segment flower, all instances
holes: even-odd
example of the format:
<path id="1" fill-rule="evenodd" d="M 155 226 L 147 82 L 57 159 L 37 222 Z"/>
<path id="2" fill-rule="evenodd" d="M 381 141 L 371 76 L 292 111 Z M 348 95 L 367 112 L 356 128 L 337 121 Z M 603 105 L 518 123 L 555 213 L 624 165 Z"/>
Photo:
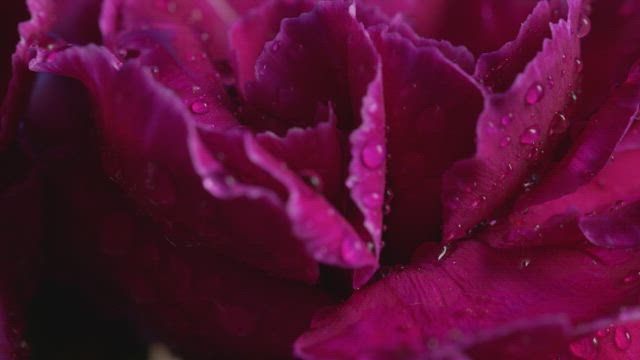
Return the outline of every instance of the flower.
<path id="1" fill-rule="evenodd" d="M 21 39 L 13 57 L 13 75 L 2 108 L 0 146 L 9 171 L 0 193 L 12 197 L 6 209 L 25 209 L 11 214 L 2 246 L 11 245 L 30 258 L 42 253 L 48 266 L 41 269 L 36 262 L 5 261 L 29 276 L 2 279 L 12 304 L 30 295 L 37 273 L 82 287 L 103 309 L 126 309 L 138 324 L 186 358 L 233 357 L 327 359 L 449 358 L 634 357 L 640 293 L 639 214 L 637 178 L 640 93 L 640 2 L 633 0 L 468 1 L 463 7 L 453 1 L 173 0 L 30 0 L 31 20 L 20 24 Z M 10 352 L 21 342 L 19 330 L 7 343 Z M 22 323 L 16 315 L 7 325 Z"/>

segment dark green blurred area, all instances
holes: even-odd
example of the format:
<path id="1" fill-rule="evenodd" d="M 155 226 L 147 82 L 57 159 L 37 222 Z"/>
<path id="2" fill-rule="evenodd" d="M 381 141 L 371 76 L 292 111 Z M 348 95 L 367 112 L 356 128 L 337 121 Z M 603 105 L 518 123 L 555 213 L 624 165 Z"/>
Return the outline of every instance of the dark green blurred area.
<path id="1" fill-rule="evenodd" d="M 98 310 L 95 305 L 79 292 L 72 288 L 53 282 L 48 282 L 39 287 L 33 302 L 29 308 L 27 334 L 27 340 L 31 353 L 30 360 L 147 360 L 147 344 L 137 336 L 132 326 L 126 319 L 109 317 Z"/>

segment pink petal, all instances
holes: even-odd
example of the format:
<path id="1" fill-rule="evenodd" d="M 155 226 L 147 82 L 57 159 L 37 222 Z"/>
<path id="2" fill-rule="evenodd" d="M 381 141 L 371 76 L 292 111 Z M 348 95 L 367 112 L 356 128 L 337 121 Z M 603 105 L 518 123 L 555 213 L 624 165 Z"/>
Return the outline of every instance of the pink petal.
<path id="1" fill-rule="evenodd" d="M 385 106 L 389 129 L 386 134 L 390 156 L 388 178 L 392 198 L 388 198 L 390 211 L 386 220 L 389 227 L 386 255 L 396 261 L 406 261 L 417 245 L 422 242 L 437 239 L 441 222 L 440 196 L 442 175 L 453 163 L 473 154 L 473 142 L 477 117 L 482 108 L 482 95 L 475 83 L 459 66 L 444 55 L 437 46 L 417 39 L 410 41 L 397 33 L 381 30 L 373 35 L 383 62 L 385 93 Z"/>
<path id="2" fill-rule="evenodd" d="M 582 5 L 581 1 L 569 1 L 568 22 L 563 19 L 551 25 L 552 38 L 543 41 L 543 50 L 534 57 L 505 93 L 487 94 L 485 101 L 485 108 L 479 119 L 477 127 L 477 148 L 475 157 L 458 163 L 444 176 L 444 222 L 443 237 L 447 241 L 462 237 L 466 232 L 491 216 L 495 210 L 517 192 L 541 156 L 542 152 L 553 145 L 549 138 L 549 130 L 556 113 L 562 111 L 570 100 L 570 94 L 578 76 L 573 59 L 579 57 L 579 38 L 574 34 Z M 549 14 L 550 10 L 544 1 L 534 13 L 541 11 Z M 530 23 L 525 23 L 518 37 L 526 37 Z M 553 87 L 548 86 L 547 80 L 549 76 L 557 80 Z M 536 46 L 527 42 L 525 46 Z M 567 56 L 562 62 L 562 54 Z M 506 51 L 509 46 L 499 52 Z"/>
<path id="3" fill-rule="evenodd" d="M 639 282 L 626 283 L 622 280 L 632 271 L 637 271 L 640 263 L 637 251 L 609 250 L 587 246 L 572 249 L 556 247 L 521 249 L 507 251 L 494 249 L 474 240 L 460 243 L 445 256 L 438 256 L 438 250 L 431 246 L 415 265 L 406 270 L 389 274 L 379 282 L 357 293 L 345 304 L 322 316 L 317 316 L 310 330 L 296 341 L 296 354 L 305 359 L 353 359 L 422 358 L 453 347 L 464 348 L 465 344 L 476 343 L 489 334 L 518 325 L 535 335 L 541 321 L 559 316 L 568 320 L 567 324 L 575 325 L 608 316 L 615 316 L 621 307 L 635 303 L 640 291 Z M 528 350 L 526 346 L 516 350 L 525 355 Z M 543 336 L 540 340 L 556 341 Z"/>

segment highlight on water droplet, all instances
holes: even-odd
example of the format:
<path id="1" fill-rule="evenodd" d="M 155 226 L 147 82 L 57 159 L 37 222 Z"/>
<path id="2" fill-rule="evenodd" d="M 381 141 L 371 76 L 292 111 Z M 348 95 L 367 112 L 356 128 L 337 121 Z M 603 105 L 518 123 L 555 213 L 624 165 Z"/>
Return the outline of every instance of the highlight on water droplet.
<path id="1" fill-rule="evenodd" d="M 505 115 L 500 119 L 500 123 L 504 126 L 506 127 L 507 126 L 513 121 L 514 117 L 515 116 L 511 113 Z"/>
<path id="2" fill-rule="evenodd" d="M 384 163 L 385 157 L 385 152 L 383 146 L 380 144 L 370 144 L 364 147 L 362 154 L 362 161 L 365 166 L 371 169 L 376 169 L 380 167 Z"/>
<path id="3" fill-rule="evenodd" d="M 525 100 L 526 104 L 531 105 L 538 103 L 543 97 L 544 95 L 544 87 L 539 82 L 535 82 L 537 83 L 532 84 L 525 94 Z"/>
<path id="4" fill-rule="evenodd" d="M 631 343 L 631 334 L 628 329 L 622 326 L 615 328 L 614 338 L 614 342 L 617 348 L 621 350 L 626 350 L 630 347 Z"/>
<path id="5" fill-rule="evenodd" d="M 556 113 L 554 116 L 549 132 L 552 135 L 557 134 L 561 134 L 567 131 L 569 127 L 569 123 L 566 117 L 563 113 Z"/>
<path id="6" fill-rule="evenodd" d="M 209 104 L 205 101 L 198 100 L 191 104 L 191 110 L 193 113 L 201 115 L 209 112 Z"/>
<path id="7" fill-rule="evenodd" d="M 276 40 L 271 44 L 271 48 L 272 52 L 277 52 L 280 48 L 280 42 L 277 40 Z"/>
<path id="8" fill-rule="evenodd" d="M 501 148 L 503 148 L 507 146 L 511 143 L 512 138 L 510 136 L 506 136 L 502 138 L 499 145 L 500 145 Z"/>
<path id="9" fill-rule="evenodd" d="M 378 208 L 382 206 L 384 201 L 383 197 L 380 193 L 376 192 L 372 192 L 367 194 L 363 197 L 363 201 L 364 205 L 370 208 Z"/>
<path id="10" fill-rule="evenodd" d="M 521 260 L 519 266 L 520 269 L 524 269 L 528 267 L 530 265 L 531 261 L 529 258 L 525 258 Z"/>
<path id="11" fill-rule="evenodd" d="M 591 22 L 589 18 L 585 15 L 583 14 L 579 19 L 576 31 L 576 35 L 578 38 L 582 38 L 588 35 L 591 29 Z"/>
<path id="12" fill-rule="evenodd" d="M 579 58 L 576 58 L 575 61 L 576 72 L 581 73 L 583 71 L 584 67 L 583 61 Z"/>
<path id="13" fill-rule="evenodd" d="M 520 137 L 520 143 L 527 145 L 533 145 L 537 143 L 540 139 L 541 137 L 540 130 L 538 126 L 535 125 L 528 128 L 524 131 Z"/>

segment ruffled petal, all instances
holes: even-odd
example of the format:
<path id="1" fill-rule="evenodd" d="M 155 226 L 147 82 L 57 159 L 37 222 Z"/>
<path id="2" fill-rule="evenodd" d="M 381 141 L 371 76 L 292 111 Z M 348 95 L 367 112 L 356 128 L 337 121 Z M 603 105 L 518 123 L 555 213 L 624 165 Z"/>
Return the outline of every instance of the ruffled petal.
<path id="1" fill-rule="evenodd" d="M 406 261 L 419 243 L 438 238 L 441 221 L 440 199 L 442 174 L 455 162 L 473 154 L 476 119 L 482 108 L 483 100 L 481 92 L 473 80 L 455 63 L 445 56 L 436 44 L 414 38 L 412 42 L 396 32 L 379 29 L 372 34 L 383 62 L 385 93 L 385 106 L 389 127 L 386 136 L 390 158 L 387 176 L 391 193 L 387 200 L 390 212 L 385 220 L 388 227 L 385 255 L 394 261 Z"/>
<path id="2" fill-rule="evenodd" d="M 255 79 L 256 62 L 266 43 L 273 39 L 277 34 L 280 28 L 281 21 L 286 18 L 296 17 L 305 12 L 309 11 L 313 6 L 313 0 L 296 0 L 292 1 L 278 0 L 270 0 L 248 13 L 232 26 L 229 35 L 229 40 L 235 65 L 238 88 L 243 91 L 247 83 Z M 280 44 L 272 43 L 273 50 L 278 50 Z"/>
<path id="3" fill-rule="evenodd" d="M 431 38 L 447 40 L 455 44 L 467 46 L 474 54 L 479 54 L 497 49 L 516 35 L 522 22 L 536 5 L 537 0 L 512 1 L 506 2 L 499 0 L 471 0 L 465 1 L 464 6 L 454 1 L 437 0 L 433 1 L 405 0 L 363 0 L 362 2 L 379 8 L 390 16 L 400 15 L 419 35 Z"/>
<path id="4" fill-rule="evenodd" d="M 165 224 L 170 235 L 185 226 L 195 232 L 200 238 L 189 240 L 198 244 L 208 244 L 235 258 L 282 276 L 313 282 L 319 274 L 316 260 L 345 267 L 355 268 L 375 265 L 375 260 L 352 227 L 341 218 L 321 196 L 308 197 L 302 195 L 315 193 L 294 173 L 281 167 L 281 161 L 269 154 L 244 130 L 221 132 L 199 122 L 192 124 L 208 134 L 207 150 L 186 127 L 192 121 L 184 105 L 180 104 L 173 93 L 158 86 L 151 74 L 128 63 L 120 70 L 112 55 L 99 47 L 71 48 L 46 59 L 50 61 L 33 63 L 33 67 L 83 79 L 99 100 L 101 112 L 100 124 L 104 145 L 105 167 L 108 175 L 117 180 L 144 211 Z M 247 218 L 266 220 L 249 228 L 238 223 Z M 196 166 L 197 174 L 191 166 L 191 160 Z M 265 234 L 269 234 L 270 241 L 264 241 Z M 90 63 L 94 67 L 85 71 Z M 288 256 L 276 255 L 286 252 Z"/>
<path id="5" fill-rule="evenodd" d="M 477 130 L 477 148 L 475 157 L 458 163 L 444 176 L 444 239 L 448 241 L 464 236 L 466 232 L 491 216 L 497 208 L 515 194 L 547 149 L 552 148 L 554 142 L 549 139 L 549 132 L 556 113 L 562 111 L 571 100 L 571 92 L 579 75 L 574 61 L 580 54 L 580 39 L 575 33 L 583 6 L 582 1 L 569 1 L 568 17 L 550 25 L 552 37 L 543 41 L 542 51 L 534 57 L 505 93 L 487 94 L 485 101 L 485 108 L 478 121 Z M 526 22 L 518 37 L 526 37 L 530 23 Z M 547 13 L 552 12 L 544 1 L 537 7 Z M 555 81 L 552 87 L 548 80 L 549 76 Z"/>
<path id="6" fill-rule="evenodd" d="M 316 117 L 313 112 L 319 104 L 331 104 L 336 111 L 337 127 L 341 133 L 349 135 L 351 157 L 348 164 L 340 170 L 344 176 L 341 181 L 346 183 L 338 209 L 354 228 L 361 242 L 378 257 L 381 247 L 382 214 L 386 152 L 384 138 L 384 105 L 382 101 L 382 90 L 380 62 L 369 36 L 362 25 L 356 20 L 357 6 L 348 2 L 321 2 L 310 12 L 293 19 L 285 19 L 277 36 L 266 45 L 256 64 L 256 81 L 247 83 L 246 90 L 248 106 L 262 116 L 247 119 L 253 128 L 271 130 L 277 133 L 285 133 L 288 128 L 315 126 Z M 375 270 L 375 263 L 361 274 L 357 274 L 353 284 L 358 287 L 367 280 Z"/>
<path id="7" fill-rule="evenodd" d="M 425 358 L 453 347 L 459 347 L 505 329 L 513 328 L 518 324 L 536 335 L 541 321 L 559 316 L 567 319 L 567 324 L 575 325 L 610 316 L 615 316 L 621 307 L 636 304 L 640 289 L 637 282 L 627 283 L 623 280 L 631 272 L 637 272 L 640 262 L 637 250 L 609 250 L 588 246 L 573 248 L 546 247 L 505 251 L 494 249 L 480 242 L 467 241 L 460 244 L 448 254 L 438 256 L 438 249 L 432 247 L 409 269 L 390 274 L 377 283 L 357 293 L 345 304 L 316 318 L 311 329 L 296 341 L 296 354 L 305 359 L 346 359 Z"/>
<path id="8" fill-rule="evenodd" d="M 0 149 L 8 145 L 14 137 L 19 121 L 18 117 L 26 111 L 27 102 L 34 77 L 27 69 L 27 64 L 35 55 L 32 47 L 36 46 L 47 47 L 53 49 L 61 47 L 68 43 L 82 44 L 92 42 L 100 42 L 100 34 L 97 22 L 100 5 L 100 0 L 82 0 L 76 1 L 64 0 L 60 1 L 44 0 L 29 0 L 27 3 L 32 19 L 19 24 L 19 31 L 21 39 L 11 60 L 12 72 L 11 79 L 7 87 L 1 82 L 2 91 L 7 90 L 0 109 Z M 6 43 L 12 46 L 16 44 Z"/>
<path id="9" fill-rule="evenodd" d="M 626 204 L 634 203 L 640 199 L 640 187 L 635 179 L 640 175 L 637 170 L 640 163 L 640 152 L 636 150 L 618 153 L 613 161 L 609 162 L 591 181 L 579 188 L 574 192 L 550 201 L 527 207 L 513 212 L 504 218 L 491 221 L 492 228 L 479 234 L 482 239 L 497 247 L 528 246 L 539 244 L 561 244 L 569 242 L 575 237 L 571 234 L 579 233 L 578 222 L 590 216 L 596 215 L 596 219 L 611 213 L 614 219 L 618 210 Z"/>
<path id="10" fill-rule="evenodd" d="M 524 196 L 519 201 L 518 207 L 523 208 L 527 206 L 553 199 L 572 192 L 581 185 L 589 181 L 610 159 L 614 151 L 633 124 L 640 111 L 640 66 L 637 66 L 635 72 L 630 73 L 626 81 L 614 90 L 605 104 L 591 118 L 577 140 L 563 159 L 541 178 L 539 187 L 535 188 L 529 196 Z M 551 131 L 565 130 L 568 125 L 564 115 L 557 115 L 557 125 L 552 127 Z"/>
<path id="11" fill-rule="evenodd" d="M 201 40 L 205 51 L 212 60 L 225 60 L 228 54 L 229 49 L 227 37 L 228 30 L 241 13 L 245 12 L 259 4 L 262 0 L 192 0 L 184 1 L 162 0 L 105 0 L 103 6 L 100 27 L 103 34 L 107 37 L 122 31 L 161 27 L 169 25 L 178 26 L 188 26 L 191 32 Z"/>

